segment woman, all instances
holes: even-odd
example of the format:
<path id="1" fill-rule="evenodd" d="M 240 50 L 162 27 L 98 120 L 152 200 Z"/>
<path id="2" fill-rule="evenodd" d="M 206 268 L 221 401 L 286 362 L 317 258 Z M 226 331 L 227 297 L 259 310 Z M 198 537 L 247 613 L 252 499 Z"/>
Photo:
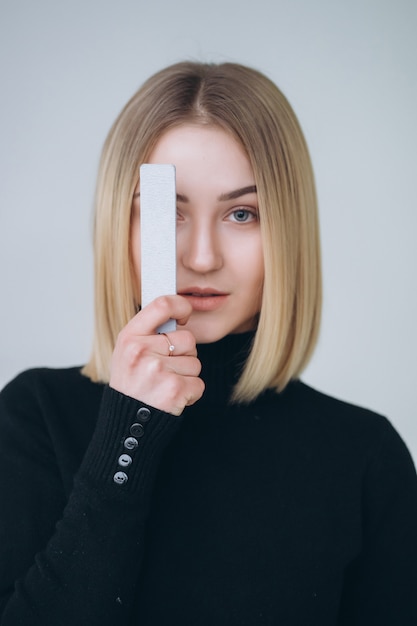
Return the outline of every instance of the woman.
<path id="1" fill-rule="evenodd" d="M 320 316 L 321 286 L 317 215 L 313 175 L 305 142 L 293 111 L 280 91 L 264 75 L 240 65 L 180 63 L 161 71 L 147 81 L 121 112 L 105 142 L 97 184 L 95 224 L 96 322 L 92 359 L 83 369 L 33 370 L 21 374 L 4 389 L 0 403 L 1 572 L 2 626 L 20 624 L 157 624 L 384 625 L 417 625 L 417 483 L 415 469 L 404 443 L 385 418 L 320 394 L 298 380 L 316 343 Z M 143 163 L 174 163 L 177 175 L 178 211 L 177 229 L 178 293 L 159 298 L 140 311 L 139 166 Z M 163 336 L 155 331 L 168 318 L 177 320 L 178 330 Z"/>

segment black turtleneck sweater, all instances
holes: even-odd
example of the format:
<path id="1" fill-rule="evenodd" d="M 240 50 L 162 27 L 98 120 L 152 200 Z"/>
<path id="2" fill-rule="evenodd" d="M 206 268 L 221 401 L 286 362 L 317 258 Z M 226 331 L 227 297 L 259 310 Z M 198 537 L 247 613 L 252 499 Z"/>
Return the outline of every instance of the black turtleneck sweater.
<path id="1" fill-rule="evenodd" d="M 232 335 L 215 344 L 198 346 L 206 389 L 203 398 L 177 418 L 147 406 L 82 376 L 79 368 L 60 370 L 40 369 L 23 372 L 0 394 L 0 626 L 105 626 L 124 625 L 239 626 L 417 626 L 417 481 L 414 467 L 404 443 L 386 419 L 371 412 L 332 399 L 295 380 L 280 394 L 269 391 L 248 405 L 232 405 L 227 401 L 252 335 Z"/>

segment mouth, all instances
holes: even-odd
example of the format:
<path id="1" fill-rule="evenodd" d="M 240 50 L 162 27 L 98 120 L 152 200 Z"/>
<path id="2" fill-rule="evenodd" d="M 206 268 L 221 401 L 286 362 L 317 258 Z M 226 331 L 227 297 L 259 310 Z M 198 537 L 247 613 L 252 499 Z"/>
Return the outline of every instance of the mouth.
<path id="1" fill-rule="evenodd" d="M 225 292 L 221 292 L 215 289 L 209 288 L 203 288 L 191 287 L 180 291 L 179 294 L 184 296 L 207 297 L 211 297 L 229 295 Z"/>
<path id="2" fill-rule="evenodd" d="M 186 298 L 192 306 L 194 311 L 199 312 L 206 312 L 213 311 L 221 307 L 225 303 L 229 296 L 228 293 L 219 291 L 211 288 L 202 288 L 191 287 L 180 291 L 179 294 Z"/>

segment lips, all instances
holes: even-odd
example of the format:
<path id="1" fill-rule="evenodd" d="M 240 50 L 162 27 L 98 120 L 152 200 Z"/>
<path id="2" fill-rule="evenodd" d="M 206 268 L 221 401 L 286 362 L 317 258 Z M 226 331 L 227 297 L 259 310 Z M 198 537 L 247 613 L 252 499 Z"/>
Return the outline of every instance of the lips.
<path id="1" fill-rule="evenodd" d="M 216 310 L 224 305 L 229 296 L 229 294 L 225 292 L 221 292 L 215 289 L 209 288 L 211 287 L 205 288 L 191 287 L 179 291 L 179 294 L 185 297 L 189 301 L 192 306 L 194 311 L 203 312 L 207 312 Z"/>
<path id="2" fill-rule="evenodd" d="M 220 296 L 229 295 L 225 292 L 221 292 L 215 289 L 209 288 L 211 287 L 206 288 L 190 287 L 180 291 L 179 294 L 185 296 L 207 297 L 216 296 Z"/>

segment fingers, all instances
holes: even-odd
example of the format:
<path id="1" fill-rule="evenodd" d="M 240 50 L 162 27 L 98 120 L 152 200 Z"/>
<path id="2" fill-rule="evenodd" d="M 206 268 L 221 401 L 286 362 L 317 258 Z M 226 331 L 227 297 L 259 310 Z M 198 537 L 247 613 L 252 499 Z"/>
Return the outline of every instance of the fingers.
<path id="1" fill-rule="evenodd" d="M 159 342 L 161 345 L 160 351 L 162 355 L 171 356 L 170 357 L 183 355 L 196 356 L 197 354 L 195 340 L 192 334 L 188 331 L 181 330 L 168 333 L 161 333 L 157 336 L 162 340 Z"/>
<path id="2" fill-rule="evenodd" d="M 153 351 L 144 349 L 139 343 L 134 350 L 130 344 L 130 351 L 116 350 L 113 356 L 111 369 L 110 386 L 123 393 L 156 408 L 175 415 L 180 415 L 185 407 L 191 405 L 201 397 L 204 391 L 204 383 L 199 377 L 201 369 L 201 364 L 197 357 L 188 355 L 172 357 L 162 355 Z M 161 339 L 155 335 L 154 339 Z"/>
<path id="3" fill-rule="evenodd" d="M 158 385 L 148 390 L 146 403 L 159 409 L 177 416 L 181 415 L 185 407 L 193 404 L 200 399 L 204 391 L 204 383 L 199 377 L 192 377 L 182 376 L 172 373 L 166 373 Z"/>
<path id="4" fill-rule="evenodd" d="M 126 355 L 127 362 L 130 367 L 134 367 L 138 361 L 149 355 L 168 358 L 184 356 L 196 357 L 197 355 L 195 340 L 192 334 L 188 331 L 176 331 L 169 333 L 169 345 L 165 334 L 141 335 L 132 332 L 132 328 L 127 325 L 120 333 L 117 340 L 115 351 L 116 354 L 123 353 Z M 169 350 L 169 346 L 173 346 L 174 350 Z"/>
<path id="5" fill-rule="evenodd" d="M 184 297 L 177 295 L 170 295 L 157 298 L 141 310 L 128 324 L 135 327 L 140 327 L 140 334 L 151 334 L 155 333 L 157 328 L 170 319 L 175 319 L 179 325 L 185 325 L 192 312 L 192 306 Z"/>
<path id="6" fill-rule="evenodd" d="M 185 324 L 193 309 L 185 298 L 176 295 L 157 298 L 135 316 L 119 334 L 111 361 L 110 386 L 123 393 L 161 410 L 177 415 L 181 414 L 185 406 L 192 404 L 200 398 L 204 390 L 204 382 L 199 378 L 201 364 L 197 357 L 195 338 L 190 331 L 178 330 L 164 334 L 156 334 L 156 328 L 171 318 Z"/>
<path id="7" fill-rule="evenodd" d="M 201 363 L 197 357 L 195 346 L 192 351 L 171 357 L 167 353 L 167 344 L 159 351 L 160 346 L 157 342 L 160 338 L 157 336 L 152 336 L 155 340 L 156 346 L 153 346 L 151 341 L 142 340 L 142 338 L 137 338 L 116 350 L 113 356 L 112 369 L 116 369 L 116 364 L 120 369 L 124 368 L 135 371 L 137 368 L 146 373 L 146 378 L 153 379 L 156 384 L 158 377 L 165 372 L 174 373 L 184 376 L 194 377 L 199 375 L 201 371 Z"/>

